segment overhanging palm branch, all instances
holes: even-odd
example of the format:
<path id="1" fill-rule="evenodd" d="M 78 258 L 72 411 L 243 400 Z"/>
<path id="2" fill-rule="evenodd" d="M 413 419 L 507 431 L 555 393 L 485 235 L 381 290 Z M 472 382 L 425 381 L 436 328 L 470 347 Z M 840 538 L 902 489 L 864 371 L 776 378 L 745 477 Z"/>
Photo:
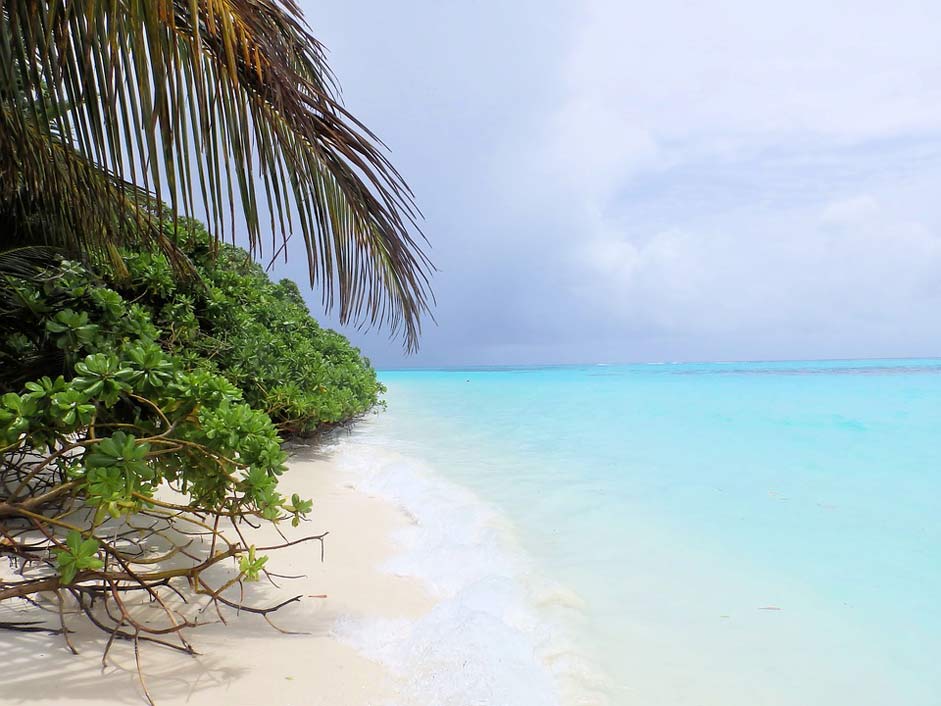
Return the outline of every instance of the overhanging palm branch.
<path id="1" fill-rule="evenodd" d="M 302 233 L 312 284 L 321 287 L 326 307 L 338 306 L 341 320 L 386 325 L 405 334 L 406 345 L 414 349 L 430 299 L 428 277 L 432 267 L 418 244 L 417 211 L 410 191 L 374 135 L 343 108 L 320 43 L 309 33 L 294 0 L 0 0 L 0 225 L 9 245 L 32 241 L 103 253 L 118 243 L 161 236 L 151 196 L 161 197 L 173 214 L 194 215 L 196 201 L 204 203 L 211 229 L 218 237 L 228 226 L 234 238 L 236 210 L 241 212 L 251 250 L 280 252 L 295 229 Z M 264 226 L 272 230 L 270 244 L 261 237 Z"/>
<path id="2" fill-rule="evenodd" d="M 18 286 L 23 280 L 34 281 L 43 278 L 50 263 L 60 253 L 57 249 L 40 246 L 23 246 L 0 252 L 0 329 L 7 334 L 22 327 L 22 322 L 30 316 L 30 301 L 23 296 Z M 0 348 L 0 371 L 10 384 L 20 385 L 23 381 L 10 372 L 28 370 L 36 377 L 61 367 L 62 356 L 54 352 L 44 351 L 40 353 L 19 351 L 14 353 L 12 344 Z"/>

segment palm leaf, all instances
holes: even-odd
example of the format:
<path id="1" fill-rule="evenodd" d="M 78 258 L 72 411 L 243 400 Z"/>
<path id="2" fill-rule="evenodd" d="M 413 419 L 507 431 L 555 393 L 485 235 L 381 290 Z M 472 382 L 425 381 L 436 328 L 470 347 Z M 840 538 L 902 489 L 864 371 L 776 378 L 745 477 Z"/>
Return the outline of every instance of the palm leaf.
<path id="1" fill-rule="evenodd" d="M 432 266 L 422 251 L 413 196 L 375 136 L 343 108 L 320 44 L 310 33 L 294 0 L 0 0 L 0 209 L 22 225 L 9 238 L 101 251 L 132 238 L 160 238 L 160 209 L 153 208 L 152 195 L 164 200 L 173 216 L 194 214 L 196 202 L 204 203 L 210 227 L 217 237 L 235 237 L 237 209 L 254 255 L 281 253 L 296 230 L 302 235 L 312 284 L 321 287 L 326 307 L 338 306 L 341 321 L 386 325 L 404 334 L 407 347 L 414 348 L 431 299 L 428 281 Z M 264 228 L 271 229 L 271 242 L 261 236 Z"/>

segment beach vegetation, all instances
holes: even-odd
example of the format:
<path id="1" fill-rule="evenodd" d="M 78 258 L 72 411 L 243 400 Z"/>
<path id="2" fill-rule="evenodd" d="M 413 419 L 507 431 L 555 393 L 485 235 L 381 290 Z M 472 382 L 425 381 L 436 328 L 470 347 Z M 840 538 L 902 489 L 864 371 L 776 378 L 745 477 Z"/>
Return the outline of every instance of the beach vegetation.
<path id="1" fill-rule="evenodd" d="M 20 303 L 17 310 L 6 309 L 0 350 L 4 391 L 0 400 L 0 537 L 13 574 L 0 577 L 0 603 L 23 598 L 43 606 L 42 596 L 54 596 L 61 621 L 57 629 L 48 628 L 43 621 L 5 622 L 2 628 L 30 630 L 51 629 L 69 640 L 65 615 L 79 612 L 110 635 L 105 660 L 115 639 L 155 642 L 193 653 L 185 637 L 170 643 L 166 637 L 196 624 L 181 605 L 171 604 L 170 599 L 206 596 L 211 603 L 266 615 L 275 607 L 256 608 L 226 596 L 226 588 L 264 576 L 269 548 L 256 548 L 245 535 L 253 519 L 297 525 L 313 510 L 312 500 L 278 490 L 287 457 L 278 430 L 267 412 L 248 403 L 242 390 L 206 358 L 177 355 L 151 316 L 152 303 L 131 302 L 104 279 L 78 262 L 63 260 L 25 277 L 6 277 L 3 299 Z M 150 595 L 163 610 L 163 620 L 135 618 L 134 593 Z M 227 571 L 218 572 L 225 560 L 231 560 Z M 43 374 L 23 381 L 28 372 Z M 172 301 L 173 287 L 163 292 Z"/>
<path id="2" fill-rule="evenodd" d="M 189 219 L 178 224 L 179 244 L 197 274 L 195 278 L 175 277 L 167 257 L 159 251 L 128 251 L 123 258 L 125 274 L 110 269 L 108 283 L 145 309 L 161 332 L 161 344 L 191 365 L 220 373 L 241 391 L 246 402 L 268 413 L 280 431 L 290 434 L 309 433 L 351 420 L 377 405 L 382 389 L 368 360 L 340 334 L 320 326 L 311 316 L 296 284 L 287 278 L 273 283 L 246 251 L 229 245 L 216 246 L 201 223 Z"/>
<path id="3" fill-rule="evenodd" d="M 203 213 L 215 239 L 236 233 L 236 212 L 250 253 L 260 258 L 268 246 L 269 256 L 284 253 L 294 232 L 307 259 L 310 282 L 322 290 L 327 307 L 336 306 L 341 322 L 364 322 L 402 332 L 407 347 L 416 347 L 423 316 L 428 313 L 430 263 L 422 252 L 413 196 L 374 135 L 343 106 L 322 45 L 312 36 L 294 0 L 89 0 L 81 3 L 46 0 L 3 0 L 0 4 L 0 251 L 24 245 L 54 246 L 77 256 L 96 256 L 120 264 L 116 246 L 163 249 L 173 266 L 186 270 L 186 258 L 178 252 L 176 227 L 166 228 L 168 210 L 175 225 L 179 216 Z"/>
<path id="4" fill-rule="evenodd" d="M 140 645 L 149 642 L 194 655 L 185 633 L 211 607 L 222 620 L 224 608 L 266 616 L 297 597 L 261 608 L 244 599 L 243 583 L 270 576 L 267 554 L 286 543 L 255 547 L 250 532 L 261 521 L 298 526 L 313 510 L 312 500 L 282 491 L 283 434 L 316 432 L 354 418 L 376 405 L 382 390 L 370 365 L 348 341 L 314 322 L 293 282 L 271 282 L 256 261 L 285 254 L 293 233 L 306 256 L 307 276 L 342 323 L 385 326 L 414 350 L 430 301 L 430 263 L 423 253 L 413 196 L 375 136 L 344 108 L 323 51 L 292 0 L 132 0 L 73 2 L 2 0 L 0 4 L 0 552 L 8 561 L 0 569 L 0 629 L 58 633 L 74 652 L 68 622 L 82 617 L 108 634 L 104 661 L 118 641 L 132 642 L 140 673 Z M 51 612 L 56 623 L 17 613 L 27 607 Z M 247 252 L 225 244 L 241 232 Z M 142 601 L 158 612 L 141 618 Z M 206 228 L 190 218 L 205 212 Z"/>

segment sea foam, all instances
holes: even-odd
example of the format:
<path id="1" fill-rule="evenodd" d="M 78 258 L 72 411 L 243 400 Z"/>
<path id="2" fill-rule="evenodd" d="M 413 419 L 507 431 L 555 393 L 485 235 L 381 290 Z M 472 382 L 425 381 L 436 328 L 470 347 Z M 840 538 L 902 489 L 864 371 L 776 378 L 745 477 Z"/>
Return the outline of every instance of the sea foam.
<path id="1" fill-rule="evenodd" d="M 571 644 L 562 614 L 582 609 L 581 600 L 570 591 L 538 575 L 514 541 L 512 525 L 470 491 L 439 476 L 424 463 L 382 447 L 369 438 L 368 424 L 365 433 L 339 441 L 332 450 L 334 461 L 357 490 L 394 502 L 412 521 L 392 537 L 399 549 L 380 570 L 420 579 L 436 602 L 432 611 L 416 620 L 345 618 L 334 629 L 339 638 L 367 656 L 385 664 L 404 684 L 394 706 L 561 706 L 565 704 L 604 705 L 603 678 Z"/>

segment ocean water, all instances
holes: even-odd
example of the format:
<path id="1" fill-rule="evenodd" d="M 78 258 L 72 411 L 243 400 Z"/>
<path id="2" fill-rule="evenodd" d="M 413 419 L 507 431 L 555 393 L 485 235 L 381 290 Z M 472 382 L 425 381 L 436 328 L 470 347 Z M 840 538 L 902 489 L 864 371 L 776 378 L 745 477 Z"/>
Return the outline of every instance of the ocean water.
<path id="1" fill-rule="evenodd" d="M 389 408 L 359 426 L 337 449 L 359 486 L 397 501 L 415 520 L 399 539 L 403 550 L 385 569 L 422 577 L 441 602 L 422 621 L 348 626 L 347 639 L 409 677 L 402 704 L 522 706 L 583 705 L 642 706 L 938 706 L 941 695 L 941 360 L 636 365 L 382 372 Z"/>

